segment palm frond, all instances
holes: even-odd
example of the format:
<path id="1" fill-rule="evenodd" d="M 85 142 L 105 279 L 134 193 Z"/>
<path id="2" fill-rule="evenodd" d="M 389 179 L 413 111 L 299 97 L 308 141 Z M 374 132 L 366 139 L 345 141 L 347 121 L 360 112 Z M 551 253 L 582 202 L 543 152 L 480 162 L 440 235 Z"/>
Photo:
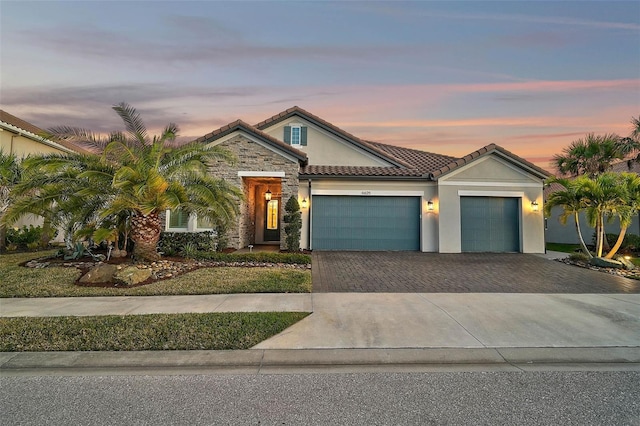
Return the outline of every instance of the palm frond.
<path id="1" fill-rule="evenodd" d="M 124 102 L 122 102 L 112 107 L 124 122 L 126 130 L 132 138 L 138 142 L 142 146 L 147 145 L 147 129 L 140 115 L 135 108 Z"/>

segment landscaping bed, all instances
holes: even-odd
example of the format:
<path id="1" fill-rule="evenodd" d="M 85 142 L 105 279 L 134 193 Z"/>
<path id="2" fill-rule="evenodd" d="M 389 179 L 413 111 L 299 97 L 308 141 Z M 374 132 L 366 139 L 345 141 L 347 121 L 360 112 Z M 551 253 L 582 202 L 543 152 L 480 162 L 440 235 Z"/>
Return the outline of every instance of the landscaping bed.
<path id="1" fill-rule="evenodd" d="M 128 259 L 114 259 L 109 262 L 116 266 L 133 266 L 151 270 L 150 278 L 136 285 L 125 286 L 112 282 L 99 282 L 88 285 L 77 285 L 80 277 L 98 263 L 91 261 L 65 261 L 60 258 L 45 258 L 55 253 L 51 251 L 43 253 L 19 253 L 0 256 L 0 274 L 3 278 L 0 284 L 0 297 L 44 297 L 142 295 L 188 295 L 199 294 L 311 292 L 311 273 L 309 264 L 286 263 L 292 260 L 309 258 L 298 255 L 282 255 L 270 253 L 262 253 L 231 255 L 216 253 L 216 259 L 206 259 L 192 260 L 176 258 L 166 259 L 149 264 L 134 264 Z M 29 263 L 35 258 L 42 259 L 32 263 L 29 267 L 20 266 Z M 269 262 L 275 259 L 283 262 Z"/>
<path id="2" fill-rule="evenodd" d="M 32 317 L 0 318 L 0 352 L 51 351 L 136 351 L 159 350 L 224 350 L 247 349 L 276 334 L 304 318 L 309 313 L 293 312 L 255 312 L 249 313 L 160 314 L 116 316 L 70 317 Z"/>

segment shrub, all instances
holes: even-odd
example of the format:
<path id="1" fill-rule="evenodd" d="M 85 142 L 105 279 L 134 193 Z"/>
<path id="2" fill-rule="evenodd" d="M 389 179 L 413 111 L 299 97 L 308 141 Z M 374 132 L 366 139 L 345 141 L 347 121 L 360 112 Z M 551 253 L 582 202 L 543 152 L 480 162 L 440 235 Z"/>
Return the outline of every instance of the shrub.
<path id="1" fill-rule="evenodd" d="M 43 234 L 43 228 L 39 226 L 28 225 L 30 227 L 24 226 L 21 228 L 8 228 L 6 234 L 6 242 L 7 246 L 15 246 L 16 248 L 27 249 L 34 249 L 38 247 Z"/>
<path id="2" fill-rule="evenodd" d="M 299 251 L 300 247 L 300 232 L 302 224 L 300 209 L 297 199 L 293 196 L 291 196 L 286 203 L 285 208 L 284 222 L 286 223 L 284 229 L 286 233 L 286 243 L 288 251 L 293 252 Z"/>
<path id="3" fill-rule="evenodd" d="M 158 250 L 168 256 L 171 256 L 184 253 L 186 249 L 191 256 L 198 252 L 208 252 L 216 249 L 216 242 L 213 231 L 205 231 L 201 232 L 163 232 L 158 243 Z"/>
<path id="4" fill-rule="evenodd" d="M 625 234 L 622 244 L 619 250 L 621 252 L 637 252 L 640 248 L 640 236 L 633 234 Z M 606 237 L 608 242 L 610 246 L 614 245 L 618 238 L 619 234 L 606 233 Z"/>
<path id="5" fill-rule="evenodd" d="M 587 262 L 589 261 L 589 257 L 584 253 L 580 252 L 575 252 L 577 253 L 571 253 L 568 258 L 572 261 L 576 262 L 580 261 L 581 262 Z"/>

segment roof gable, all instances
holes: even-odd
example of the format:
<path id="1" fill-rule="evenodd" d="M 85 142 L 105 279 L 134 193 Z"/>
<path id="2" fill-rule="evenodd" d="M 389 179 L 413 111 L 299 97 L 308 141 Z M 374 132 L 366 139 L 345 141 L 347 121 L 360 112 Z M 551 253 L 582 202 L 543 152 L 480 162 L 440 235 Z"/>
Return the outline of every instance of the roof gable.
<path id="1" fill-rule="evenodd" d="M 541 179 L 546 179 L 552 175 L 543 169 L 528 161 L 495 144 L 490 144 L 448 164 L 430 173 L 431 180 L 437 180 L 459 168 L 475 161 L 480 158 L 490 155 L 495 155 L 513 165 Z"/>
<path id="2" fill-rule="evenodd" d="M 205 143 L 213 142 L 233 133 L 237 131 L 242 131 L 254 137 L 269 146 L 292 156 L 305 165 L 307 161 L 307 157 L 305 153 L 290 146 L 241 120 L 237 120 L 196 139 L 196 142 Z"/>

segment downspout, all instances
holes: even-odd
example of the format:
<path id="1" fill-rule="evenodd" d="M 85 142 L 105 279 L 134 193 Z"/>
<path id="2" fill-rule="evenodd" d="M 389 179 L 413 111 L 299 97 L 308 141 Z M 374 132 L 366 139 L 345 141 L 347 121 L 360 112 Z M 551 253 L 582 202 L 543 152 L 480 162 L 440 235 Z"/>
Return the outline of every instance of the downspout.
<path id="1" fill-rule="evenodd" d="M 308 198 L 309 196 L 308 210 L 307 215 L 308 213 L 308 219 L 307 246 L 308 250 L 312 250 L 311 243 L 311 210 L 312 206 L 311 197 L 311 185 L 312 187 L 311 179 L 309 179 L 308 182 Z"/>

